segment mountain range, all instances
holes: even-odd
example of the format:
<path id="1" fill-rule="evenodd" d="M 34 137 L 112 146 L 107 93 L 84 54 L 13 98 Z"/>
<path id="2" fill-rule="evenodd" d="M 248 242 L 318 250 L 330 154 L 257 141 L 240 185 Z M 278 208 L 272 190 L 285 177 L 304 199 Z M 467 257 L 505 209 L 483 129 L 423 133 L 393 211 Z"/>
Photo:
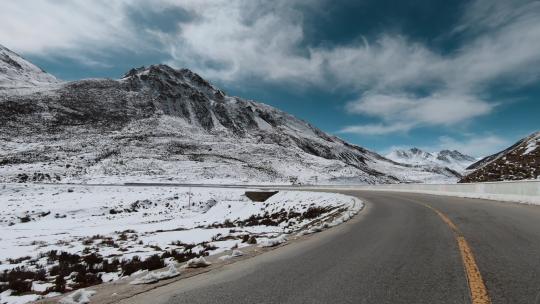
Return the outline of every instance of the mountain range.
<path id="1" fill-rule="evenodd" d="M 447 182 L 457 181 L 461 176 L 454 170 L 441 166 L 402 164 L 328 134 L 304 121 L 269 105 L 228 95 L 189 69 L 174 69 L 165 65 L 154 65 L 130 70 L 120 79 L 90 79 L 68 82 L 62 82 L 6 48 L 0 47 L 0 170 L 0 182 L 114 182 L 153 181 L 236 183 L 354 183 Z"/>
<path id="2" fill-rule="evenodd" d="M 432 153 L 424 151 L 418 148 L 412 148 L 408 150 L 395 150 L 386 155 L 387 158 L 397 162 L 414 165 L 423 165 L 447 167 L 460 173 L 463 173 L 467 167 L 477 161 L 474 157 L 463 154 L 456 150 L 443 150 L 438 152 Z"/>

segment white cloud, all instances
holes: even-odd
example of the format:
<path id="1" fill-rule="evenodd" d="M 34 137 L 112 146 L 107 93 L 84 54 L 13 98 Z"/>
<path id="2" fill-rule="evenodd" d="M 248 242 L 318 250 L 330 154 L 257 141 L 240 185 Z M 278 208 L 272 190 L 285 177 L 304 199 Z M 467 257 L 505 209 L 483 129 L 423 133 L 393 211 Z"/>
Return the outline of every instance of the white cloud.
<path id="1" fill-rule="evenodd" d="M 353 125 L 347 126 L 338 131 L 338 133 L 345 133 L 365 135 L 382 135 L 390 133 L 396 133 L 400 132 L 402 133 L 406 132 L 410 130 L 414 127 L 414 124 L 403 123 L 399 122 L 400 123 L 382 124 L 373 124 Z"/>
<path id="2" fill-rule="evenodd" d="M 197 15 L 198 21 L 183 25 L 179 31 L 170 35 L 161 36 L 162 42 L 171 46 L 172 65 L 189 65 L 208 77 L 230 82 L 240 82 L 253 77 L 263 81 L 292 81 L 314 83 L 319 82 L 322 76 L 322 58 L 316 54 L 302 53 L 300 45 L 303 41 L 302 14 L 293 8 L 290 1 L 236 1 L 179 1 L 179 5 Z"/>
<path id="3" fill-rule="evenodd" d="M 9 48 L 24 55 L 31 55 L 49 58 L 69 58 L 89 66 L 109 66 L 114 63 L 113 54 L 126 53 L 143 53 L 152 50 L 158 50 L 163 47 L 156 44 L 155 38 L 150 29 L 140 29 L 129 17 L 127 8 L 136 8 L 140 10 L 164 10 L 164 3 L 154 3 L 150 4 L 137 0 L 95 0 L 91 1 L 81 0 L 60 1 L 50 0 L 20 0 L 16 1 L 3 1 L 0 13 L 0 43 Z"/>
<path id="4" fill-rule="evenodd" d="M 442 81 L 439 72 L 440 66 L 445 60 L 422 45 L 408 41 L 405 37 L 382 34 L 380 38 L 370 45 L 364 42 L 348 46 L 314 51 L 321 57 L 325 59 L 327 72 L 331 73 L 338 85 L 352 87 L 356 89 L 378 91 L 397 90 L 426 86 L 436 86 Z"/>
<path id="5" fill-rule="evenodd" d="M 475 117 L 488 114 L 492 110 L 495 105 L 478 99 L 473 96 L 452 93 L 442 94 L 437 93 L 426 97 L 417 97 L 402 95 L 389 95 L 373 93 L 366 93 L 360 99 L 347 103 L 347 109 L 349 113 L 362 114 L 378 118 L 382 120 L 385 124 L 347 126 L 339 132 L 344 133 L 349 133 L 373 135 L 401 132 L 406 132 L 415 127 L 422 126 L 444 125 L 449 126 L 467 121 Z"/>
<path id="6" fill-rule="evenodd" d="M 306 47 L 302 7 L 319 5 L 319 1 L 299 0 L 289 1 L 233 0 L 156 0 L 149 4 L 139 0 L 87 1 L 20 0 L 3 3 L 0 12 L 0 43 L 23 53 L 47 56 L 53 54 L 77 59 L 92 65 L 109 64 L 100 60 L 113 50 L 120 52 L 144 52 L 150 49 L 166 51 L 170 56 L 170 65 L 191 67 L 210 79 L 223 81 L 233 85 L 242 85 L 247 80 L 269 81 L 304 87 L 315 86 L 329 90 L 344 89 L 357 93 L 359 98 L 346 107 L 350 112 L 380 118 L 379 123 L 345 127 L 344 132 L 379 134 L 404 131 L 423 126 L 449 126 L 462 123 L 479 116 L 489 114 L 494 105 L 483 98 L 486 87 L 494 81 L 504 79 L 508 85 L 524 85 L 538 80 L 540 76 L 540 6 L 539 2 L 494 0 L 476 0 L 465 7 L 463 16 L 451 34 L 462 37 L 462 46 L 452 53 L 443 54 L 405 36 L 382 33 L 374 40 L 368 42 L 365 38 L 356 43 L 321 47 Z M 128 13 L 128 9 L 164 11 L 175 6 L 195 16 L 191 21 L 182 20 L 170 31 L 136 26 Z M 429 96 L 417 98 L 414 94 L 420 89 Z"/>
<path id="7" fill-rule="evenodd" d="M 32 54 L 46 53 L 50 50 L 67 50 L 77 49 L 81 50 L 86 47 L 95 46 L 85 50 L 103 51 L 102 47 L 111 46 L 120 46 L 128 41 L 132 41 L 136 38 L 135 33 L 131 32 L 129 27 L 125 26 L 125 21 L 121 12 L 127 1 L 59 1 L 37 0 L 22 0 L 20 1 L 5 1 L 0 12 L 1 25 L 0 30 L 0 41 L 8 47 L 23 53 Z"/>
<path id="8" fill-rule="evenodd" d="M 345 88 L 361 93 L 359 99 L 346 106 L 349 112 L 380 118 L 381 122 L 373 124 L 346 126 L 341 132 L 365 134 L 383 134 L 406 131 L 423 126 L 450 126 L 463 123 L 480 116 L 489 114 L 496 105 L 481 98 L 485 86 L 494 80 L 506 79 L 508 84 L 522 85 L 538 79 L 540 56 L 540 6 L 524 4 L 512 6 L 499 4 L 493 6 L 477 4 L 485 0 L 479 0 L 466 9 L 467 14 L 463 17 L 461 33 L 468 33 L 479 28 L 481 22 L 488 29 L 480 33 L 472 33 L 461 48 L 451 54 L 440 54 L 419 43 L 413 42 L 405 37 L 381 33 L 378 39 L 369 43 L 365 40 L 351 45 L 320 48 L 303 48 L 304 34 L 301 22 L 301 13 L 280 4 L 259 4 L 257 17 L 250 18 L 250 9 L 236 0 L 233 5 L 218 6 L 211 10 L 206 7 L 193 8 L 201 18 L 198 22 L 187 25 L 170 41 L 175 41 L 174 55 L 176 64 L 195 63 L 205 75 L 233 83 L 239 83 L 252 78 L 268 81 L 278 81 L 304 85 L 314 85 L 328 89 Z M 427 97 L 414 97 L 417 88 L 429 92 Z M 474 7 L 493 7 L 487 13 Z M 475 15 L 480 20 L 474 25 Z M 494 21 L 492 15 L 498 16 Z"/>
<path id="9" fill-rule="evenodd" d="M 540 59 L 540 3 L 523 1 L 511 2 L 500 0 L 475 0 L 464 10 L 465 14 L 454 32 L 469 34 L 462 47 L 452 54 L 439 54 L 423 44 L 412 41 L 406 37 L 382 33 L 376 40 L 369 42 L 364 38 L 357 43 L 314 48 L 305 46 L 302 6 L 316 7 L 321 1 L 296 0 L 292 1 L 279 0 L 270 2 L 259 0 L 157 0 L 149 4 L 139 0 L 89 1 L 20 0 L 3 3 L 0 13 L 0 41 L 8 47 L 23 53 L 35 54 L 70 53 L 96 57 L 113 49 L 128 52 L 142 52 L 148 48 L 166 50 L 171 56 L 170 63 L 195 67 L 209 77 L 231 82 L 238 82 L 255 77 L 260 80 L 305 83 L 329 88 L 341 87 L 382 92 L 402 92 L 419 87 L 457 90 L 461 93 L 475 93 L 479 86 L 494 78 L 507 77 L 519 82 L 537 79 L 539 71 L 535 68 Z M 196 16 L 188 22 L 179 19 L 177 29 L 163 32 L 158 29 L 136 27 L 127 9 L 164 11 L 175 6 Z"/>

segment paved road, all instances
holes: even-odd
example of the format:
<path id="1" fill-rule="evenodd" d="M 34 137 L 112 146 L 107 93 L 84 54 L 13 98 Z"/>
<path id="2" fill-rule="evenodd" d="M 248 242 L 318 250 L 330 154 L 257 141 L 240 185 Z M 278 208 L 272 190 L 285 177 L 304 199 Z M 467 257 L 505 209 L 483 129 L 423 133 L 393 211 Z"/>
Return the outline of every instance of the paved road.
<path id="1" fill-rule="evenodd" d="M 175 303 L 405 303 L 471 303 L 469 287 L 461 256 L 452 230 L 434 211 L 418 203 L 426 203 L 445 214 L 461 231 L 472 249 L 492 303 L 533 304 L 540 289 L 540 207 L 506 203 L 420 194 L 360 191 L 340 191 L 364 199 L 369 203 L 364 213 L 346 224 L 314 236 L 309 239 L 233 265 L 223 270 L 178 282 L 166 287 L 130 300 L 130 302 Z"/>

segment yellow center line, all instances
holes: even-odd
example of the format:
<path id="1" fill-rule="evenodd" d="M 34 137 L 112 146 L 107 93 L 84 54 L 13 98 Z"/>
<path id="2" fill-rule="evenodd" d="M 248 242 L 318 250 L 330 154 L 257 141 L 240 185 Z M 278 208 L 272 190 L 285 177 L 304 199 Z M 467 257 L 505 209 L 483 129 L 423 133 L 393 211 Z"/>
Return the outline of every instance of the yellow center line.
<path id="1" fill-rule="evenodd" d="M 463 235 L 454 223 L 443 213 L 428 204 L 420 204 L 432 210 L 441 217 L 441 218 L 452 230 L 457 241 L 466 274 L 471 297 L 472 304 L 492 304 L 485 285 L 471 249 Z"/>

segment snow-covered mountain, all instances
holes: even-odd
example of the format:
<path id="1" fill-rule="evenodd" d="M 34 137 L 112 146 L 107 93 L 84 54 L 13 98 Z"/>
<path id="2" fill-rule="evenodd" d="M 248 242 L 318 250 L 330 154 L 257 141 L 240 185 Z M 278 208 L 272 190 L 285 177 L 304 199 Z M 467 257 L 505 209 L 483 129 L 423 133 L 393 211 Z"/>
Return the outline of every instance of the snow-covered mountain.
<path id="1" fill-rule="evenodd" d="M 24 59 L 15 53 L 1 45 L 0 46 L 0 89 L 3 91 L 24 88 L 28 88 L 58 83 L 58 80 L 53 76 L 47 73 L 38 67 Z"/>
<path id="2" fill-rule="evenodd" d="M 386 155 L 387 158 L 397 162 L 413 165 L 440 166 L 449 168 L 458 172 L 463 173 L 467 167 L 476 161 L 474 157 L 463 154 L 456 150 L 444 150 L 433 153 L 427 152 L 417 148 L 412 148 L 408 150 L 395 150 Z"/>
<path id="3" fill-rule="evenodd" d="M 282 111 L 264 104 L 227 95 L 192 71 L 185 69 L 177 70 L 165 65 L 153 65 L 132 70 L 119 80 L 93 79 L 62 83 L 46 74 L 8 73 L 13 81 L 4 86 L 17 89 L 0 89 L 0 181 L 126 182 L 133 181 L 268 183 L 343 183 L 347 182 L 364 183 L 425 182 L 455 181 L 460 176 L 449 169 L 399 164 L 361 147 L 350 144 Z M 21 58 L 10 53 L 10 58 L 26 68 L 34 66 Z"/>
<path id="4" fill-rule="evenodd" d="M 460 180 L 460 182 L 479 182 L 494 181 L 511 180 L 536 179 L 540 177 L 540 132 L 536 132 L 520 140 L 508 148 L 502 151 L 484 158 L 468 167 L 469 173 Z"/>

